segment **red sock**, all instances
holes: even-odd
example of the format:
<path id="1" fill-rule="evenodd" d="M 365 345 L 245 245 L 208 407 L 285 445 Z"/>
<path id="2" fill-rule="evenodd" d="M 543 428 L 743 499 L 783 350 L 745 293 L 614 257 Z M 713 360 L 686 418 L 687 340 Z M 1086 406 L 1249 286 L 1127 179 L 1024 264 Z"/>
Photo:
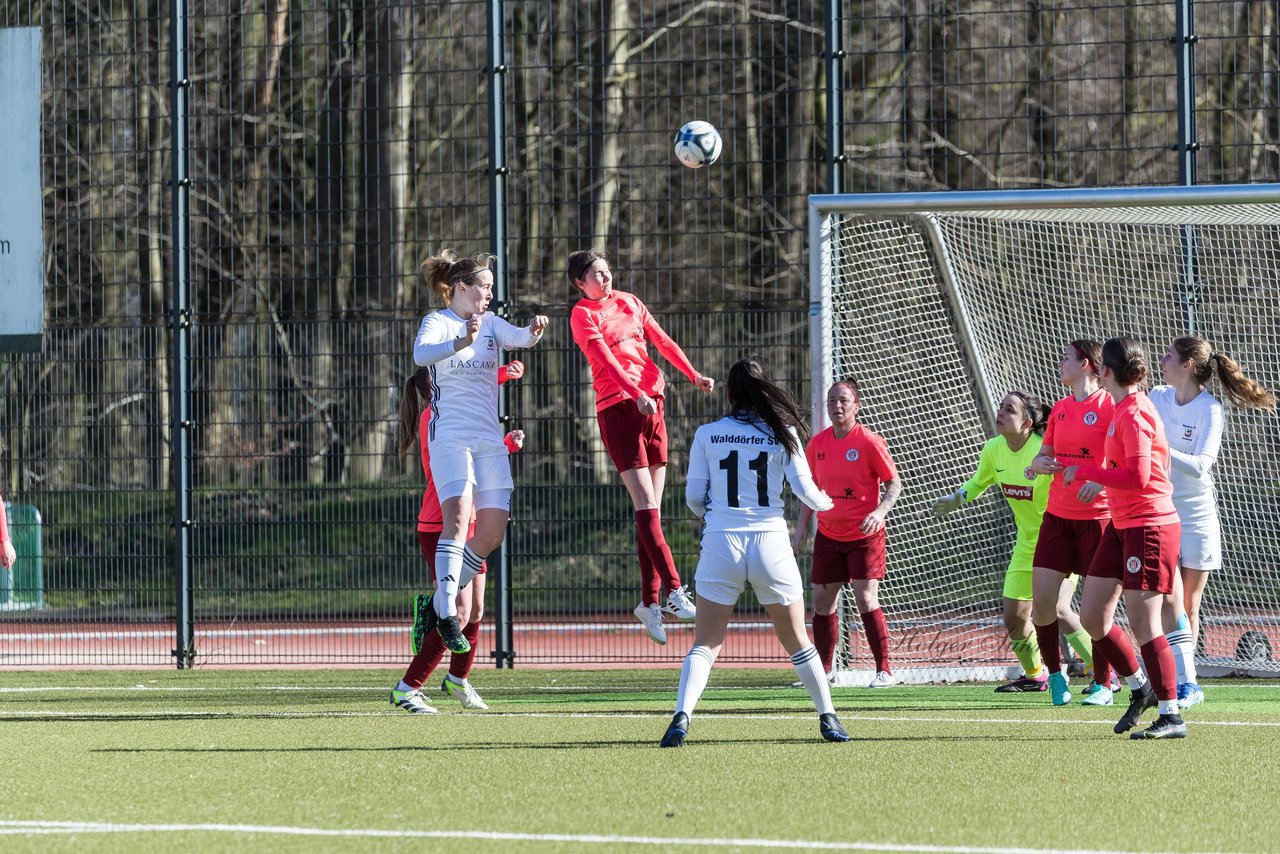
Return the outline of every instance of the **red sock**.
<path id="1" fill-rule="evenodd" d="M 1043 626 L 1036 624 L 1034 629 L 1043 662 L 1049 673 L 1056 673 L 1061 671 L 1063 665 L 1059 640 L 1059 629 L 1056 620 L 1054 622 Z"/>
<path id="2" fill-rule="evenodd" d="M 673 556 L 662 532 L 659 511 L 655 509 L 635 511 L 639 544 L 646 549 L 655 572 L 661 584 L 669 590 L 673 590 L 682 586 L 679 574 L 675 566 Z"/>
<path id="3" fill-rule="evenodd" d="M 1112 668 L 1104 652 L 1094 642 L 1093 653 L 1093 680 L 1097 685 L 1110 688 L 1112 673 Z"/>
<path id="4" fill-rule="evenodd" d="M 1138 670 L 1138 661 L 1133 647 L 1124 631 L 1117 625 L 1113 624 L 1111 630 L 1102 638 L 1093 640 L 1095 649 L 1101 648 L 1106 659 L 1121 677 L 1133 676 Z"/>
<path id="5" fill-rule="evenodd" d="M 442 660 L 445 648 L 438 631 L 431 631 L 424 640 L 419 652 L 412 660 L 403 678 L 404 683 L 417 690 L 422 686 L 438 666 Z"/>
<path id="6" fill-rule="evenodd" d="M 1166 636 L 1160 635 L 1150 642 L 1141 646 L 1142 657 L 1147 669 L 1154 692 L 1159 700 L 1168 701 L 1176 698 L 1176 664 Z"/>
<path id="7" fill-rule="evenodd" d="M 462 633 L 471 645 L 470 651 L 462 654 L 455 653 L 451 655 L 449 673 L 456 678 L 466 680 L 472 668 L 477 649 L 477 645 L 480 628 L 480 622 L 468 622 L 462 629 Z"/>
<path id="8" fill-rule="evenodd" d="M 660 589 L 661 583 L 657 573 L 654 568 L 645 546 L 637 534 L 637 555 L 640 566 L 641 574 L 642 597 L 641 603 L 645 605 L 660 604 Z"/>
<path id="9" fill-rule="evenodd" d="M 877 608 L 873 611 L 861 613 L 863 627 L 867 637 L 868 644 L 876 662 L 877 671 L 891 672 L 889 664 L 889 644 L 887 622 L 882 608 Z"/>
<path id="10" fill-rule="evenodd" d="M 825 615 L 815 613 L 813 617 L 813 628 L 814 644 L 818 651 L 825 672 L 831 672 L 833 668 L 833 659 L 837 643 L 838 621 L 838 615 L 834 610 L 831 614 Z"/>

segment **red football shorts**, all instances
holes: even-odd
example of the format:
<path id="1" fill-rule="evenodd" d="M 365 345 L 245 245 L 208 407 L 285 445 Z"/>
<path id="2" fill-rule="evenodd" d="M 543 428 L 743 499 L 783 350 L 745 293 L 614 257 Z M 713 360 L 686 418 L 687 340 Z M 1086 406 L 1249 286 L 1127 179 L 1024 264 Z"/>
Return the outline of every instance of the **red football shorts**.
<path id="1" fill-rule="evenodd" d="M 663 397 L 656 397 L 657 411 L 654 415 L 645 417 L 641 414 L 634 400 L 625 400 L 598 412 L 597 417 L 603 442 L 610 457 L 619 472 L 659 465 L 665 465 L 668 460 L 668 445 Z"/>
<path id="2" fill-rule="evenodd" d="M 811 574 L 812 584 L 843 584 L 853 580 L 884 579 L 886 572 L 886 532 L 882 529 L 869 537 L 852 541 L 842 541 L 831 539 L 819 531 L 815 535 Z"/>
<path id="3" fill-rule="evenodd" d="M 1046 511 L 1041 524 L 1032 566 L 1046 568 L 1065 574 L 1074 574 L 1084 577 L 1092 561 L 1103 533 L 1108 524 L 1108 519 L 1077 520 L 1063 518 Z"/>
<path id="4" fill-rule="evenodd" d="M 1120 580 L 1124 589 L 1152 591 L 1168 594 L 1172 592 L 1174 575 L 1177 568 L 1181 537 L 1181 525 L 1175 522 L 1170 524 L 1116 529 L 1112 523 L 1107 525 L 1088 571 L 1088 575 Z"/>

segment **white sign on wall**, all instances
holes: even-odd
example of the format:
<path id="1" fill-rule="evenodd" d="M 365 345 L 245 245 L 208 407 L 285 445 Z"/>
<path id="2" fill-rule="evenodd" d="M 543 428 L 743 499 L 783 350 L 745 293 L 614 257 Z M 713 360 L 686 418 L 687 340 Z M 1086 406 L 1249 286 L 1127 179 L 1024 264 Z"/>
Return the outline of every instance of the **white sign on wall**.
<path id="1" fill-rule="evenodd" d="M 40 150 L 41 114 L 41 36 L 39 27 L 0 28 L 0 118 L 5 126 L 0 135 L 0 257 L 0 352 L 40 350 L 44 315 L 44 288 Z"/>

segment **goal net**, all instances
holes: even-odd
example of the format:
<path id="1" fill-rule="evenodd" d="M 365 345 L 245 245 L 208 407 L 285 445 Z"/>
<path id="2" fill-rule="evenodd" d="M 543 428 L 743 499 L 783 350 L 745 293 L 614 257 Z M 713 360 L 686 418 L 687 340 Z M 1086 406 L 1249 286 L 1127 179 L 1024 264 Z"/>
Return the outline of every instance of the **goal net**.
<path id="1" fill-rule="evenodd" d="M 927 513 L 934 497 L 954 490 L 974 472 L 982 443 L 994 434 L 994 407 L 1013 388 L 1035 393 L 1051 404 L 1068 392 L 1058 381 L 1057 362 L 1069 340 L 1130 334 L 1142 341 L 1157 383 L 1160 358 L 1173 338 L 1190 333 L 1202 334 L 1270 389 L 1280 386 L 1280 184 L 1257 186 L 813 196 L 810 205 L 812 383 L 814 430 L 826 425 L 825 392 L 832 380 L 854 372 L 862 383 L 862 422 L 885 437 L 903 480 L 903 494 L 888 520 L 888 574 L 879 594 L 889 623 L 894 670 L 908 681 L 1002 678 L 1018 671 L 1001 620 L 1001 584 L 1014 539 L 1013 519 L 997 489 L 941 520 Z M 1214 472 L 1222 524 L 1224 567 L 1211 575 L 1204 595 L 1198 661 L 1203 674 L 1280 672 L 1280 421 L 1270 413 L 1234 409 L 1226 403 L 1225 439 Z M 873 666 L 850 595 L 843 597 L 842 622 L 853 621 L 853 638 L 841 652 L 839 681 L 853 683 Z M 1209 390 L 1224 399 L 1215 380 Z"/>

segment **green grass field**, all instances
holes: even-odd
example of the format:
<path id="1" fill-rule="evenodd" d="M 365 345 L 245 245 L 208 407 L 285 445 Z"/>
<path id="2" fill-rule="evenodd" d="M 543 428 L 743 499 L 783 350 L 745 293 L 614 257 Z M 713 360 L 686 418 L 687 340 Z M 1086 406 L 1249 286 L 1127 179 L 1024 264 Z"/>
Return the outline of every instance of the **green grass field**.
<path id="1" fill-rule="evenodd" d="M 656 748 L 669 718 L 678 673 L 673 670 L 617 671 L 483 671 L 473 680 L 493 709 L 463 713 L 455 701 L 439 696 L 437 716 L 410 716 L 385 702 L 397 674 L 387 671 L 0 672 L 0 732 L 5 733 L 0 778 L 0 851 L 381 851 L 407 844 L 411 850 L 485 852 L 740 850 L 1206 852 L 1273 851 L 1280 847 L 1280 683 L 1216 682 L 1207 685 L 1209 702 L 1186 713 L 1192 732 L 1186 741 L 1139 743 L 1110 732 L 1122 709 L 1051 708 L 1045 695 L 995 695 L 989 685 L 835 689 L 836 706 L 854 741 L 847 744 L 822 743 L 806 693 L 789 687 L 791 670 L 716 670 L 683 750 Z"/>

